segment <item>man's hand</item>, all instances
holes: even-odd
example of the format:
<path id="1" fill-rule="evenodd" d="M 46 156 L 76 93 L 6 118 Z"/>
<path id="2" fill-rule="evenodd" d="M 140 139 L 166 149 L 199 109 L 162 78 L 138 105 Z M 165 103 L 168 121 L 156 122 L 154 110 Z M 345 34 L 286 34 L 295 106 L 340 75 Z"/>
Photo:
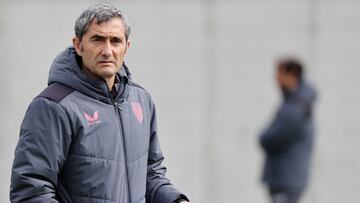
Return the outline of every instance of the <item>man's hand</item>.
<path id="1" fill-rule="evenodd" d="M 181 199 L 176 200 L 175 203 L 191 203 L 189 202 L 188 201 L 181 198 Z"/>
<path id="2" fill-rule="evenodd" d="M 174 201 L 174 203 L 189 203 L 191 202 L 187 201 L 188 199 L 184 196 L 185 197 L 181 197 Z"/>

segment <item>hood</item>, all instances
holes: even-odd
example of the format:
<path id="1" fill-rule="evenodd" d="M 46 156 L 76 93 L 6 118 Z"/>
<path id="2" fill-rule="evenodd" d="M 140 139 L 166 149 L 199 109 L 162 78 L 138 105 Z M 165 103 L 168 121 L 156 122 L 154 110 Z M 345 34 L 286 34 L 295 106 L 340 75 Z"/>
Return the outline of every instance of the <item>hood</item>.
<path id="1" fill-rule="evenodd" d="M 54 83 L 56 82 L 61 83 L 87 95 L 101 101 L 111 102 L 109 91 L 105 80 L 99 79 L 94 80 L 90 79 L 87 75 L 82 72 L 77 62 L 75 49 L 71 46 L 62 51 L 59 55 L 57 55 L 52 64 L 49 73 L 48 84 Z M 124 63 L 118 74 L 119 78 L 124 78 L 127 82 L 131 77 L 131 75 Z"/>
<path id="2" fill-rule="evenodd" d="M 285 93 L 285 99 L 295 99 L 300 101 L 307 106 L 311 106 L 315 103 L 317 95 L 316 91 L 315 90 L 312 85 L 311 85 L 307 82 L 303 80 L 300 83 L 299 87 L 294 91 L 292 92 Z"/>

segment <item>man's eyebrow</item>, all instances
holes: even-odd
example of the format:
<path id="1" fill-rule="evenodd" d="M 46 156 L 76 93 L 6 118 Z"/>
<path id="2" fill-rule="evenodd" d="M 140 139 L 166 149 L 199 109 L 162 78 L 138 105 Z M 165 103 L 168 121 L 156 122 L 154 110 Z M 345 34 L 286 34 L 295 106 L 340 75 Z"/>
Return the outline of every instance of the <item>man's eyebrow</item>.
<path id="1" fill-rule="evenodd" d="M 89 38 L 92 39 L 104 39 L 108 38 L 108 36 L 98 35 L 100 34 L 95 34 Z M 116 36 L 109 36 L 110 40 L 112 40 L 123 41 L 122 37 Z"/>
<path id="2" fill-rule="evenodd" d="M 120 41 L 124 40 L 120 37 L 116 36 L 110 36 L 110 40 L 115 40 Z"/>
<path id="3" fill-rule="evenodd" d="M 94 39 L 105 39 L 106 37 L 101 35 L 95 34 L 89 38 Z"/>

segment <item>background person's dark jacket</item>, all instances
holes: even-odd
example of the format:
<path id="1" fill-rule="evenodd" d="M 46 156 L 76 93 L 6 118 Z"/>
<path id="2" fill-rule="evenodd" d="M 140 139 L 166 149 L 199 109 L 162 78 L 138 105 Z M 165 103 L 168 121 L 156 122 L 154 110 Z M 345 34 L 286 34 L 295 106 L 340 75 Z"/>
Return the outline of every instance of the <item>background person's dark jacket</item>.
<path id="1" fill-rule="evenodd" d="M 278 189 L 285 188 L 298 189 L 302 190 L 306 185 L 308 180 L 310 167 L 311 158 L 313 147 L 314 133 L 313 110 L 313 105 L 316 95 L 314 90 L 311 86 L 302 81 L 298 88 L 293 92 L 283 92 L 284 100 L 270 125 L 263 133 L 260 138 L 260 143 L 265 152 L 266 157 L 263 175 L 263 180 L 269 187 Z"/>
<path id="2" fill-rule="evenodd" d="M 129 73 L 125 65 L 117 76 L 120 80 L 116 87 L 120 90 L 114 100 L 108 89 L 104 80 L 90 80 L 79 68 L 74 49 L 70 47 L 57 56 L 52 65 L 49 76 L 49 85 L 29 106 L 21 126 L 20 138 L 16 148 L 14 161 L 12 170 L 10 196 L 11 202 L 27 202 L 48 203 L 57 202 L 70 203 L 74 202 L 83 203 L 89 202 L 96 203 L 170 203 L 181 196 L 165 176 L 165 167 L 161 165 L 164 158 L 159 145 L 156 123 L 155 107 L 148 93 L 142 88 L 131 81 Z"/>

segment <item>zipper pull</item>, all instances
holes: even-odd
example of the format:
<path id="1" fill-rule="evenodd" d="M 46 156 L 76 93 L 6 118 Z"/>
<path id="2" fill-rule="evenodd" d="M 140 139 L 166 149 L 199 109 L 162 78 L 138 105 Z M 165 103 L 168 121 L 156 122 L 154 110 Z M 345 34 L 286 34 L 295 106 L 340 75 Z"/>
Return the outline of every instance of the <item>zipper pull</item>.
<path id="1" fill-rule="evenodd" d="M 121 112 L 123 109 L 120 104 L 121 103 L 115 102 L 114 103 L 114 104 Z"/>

